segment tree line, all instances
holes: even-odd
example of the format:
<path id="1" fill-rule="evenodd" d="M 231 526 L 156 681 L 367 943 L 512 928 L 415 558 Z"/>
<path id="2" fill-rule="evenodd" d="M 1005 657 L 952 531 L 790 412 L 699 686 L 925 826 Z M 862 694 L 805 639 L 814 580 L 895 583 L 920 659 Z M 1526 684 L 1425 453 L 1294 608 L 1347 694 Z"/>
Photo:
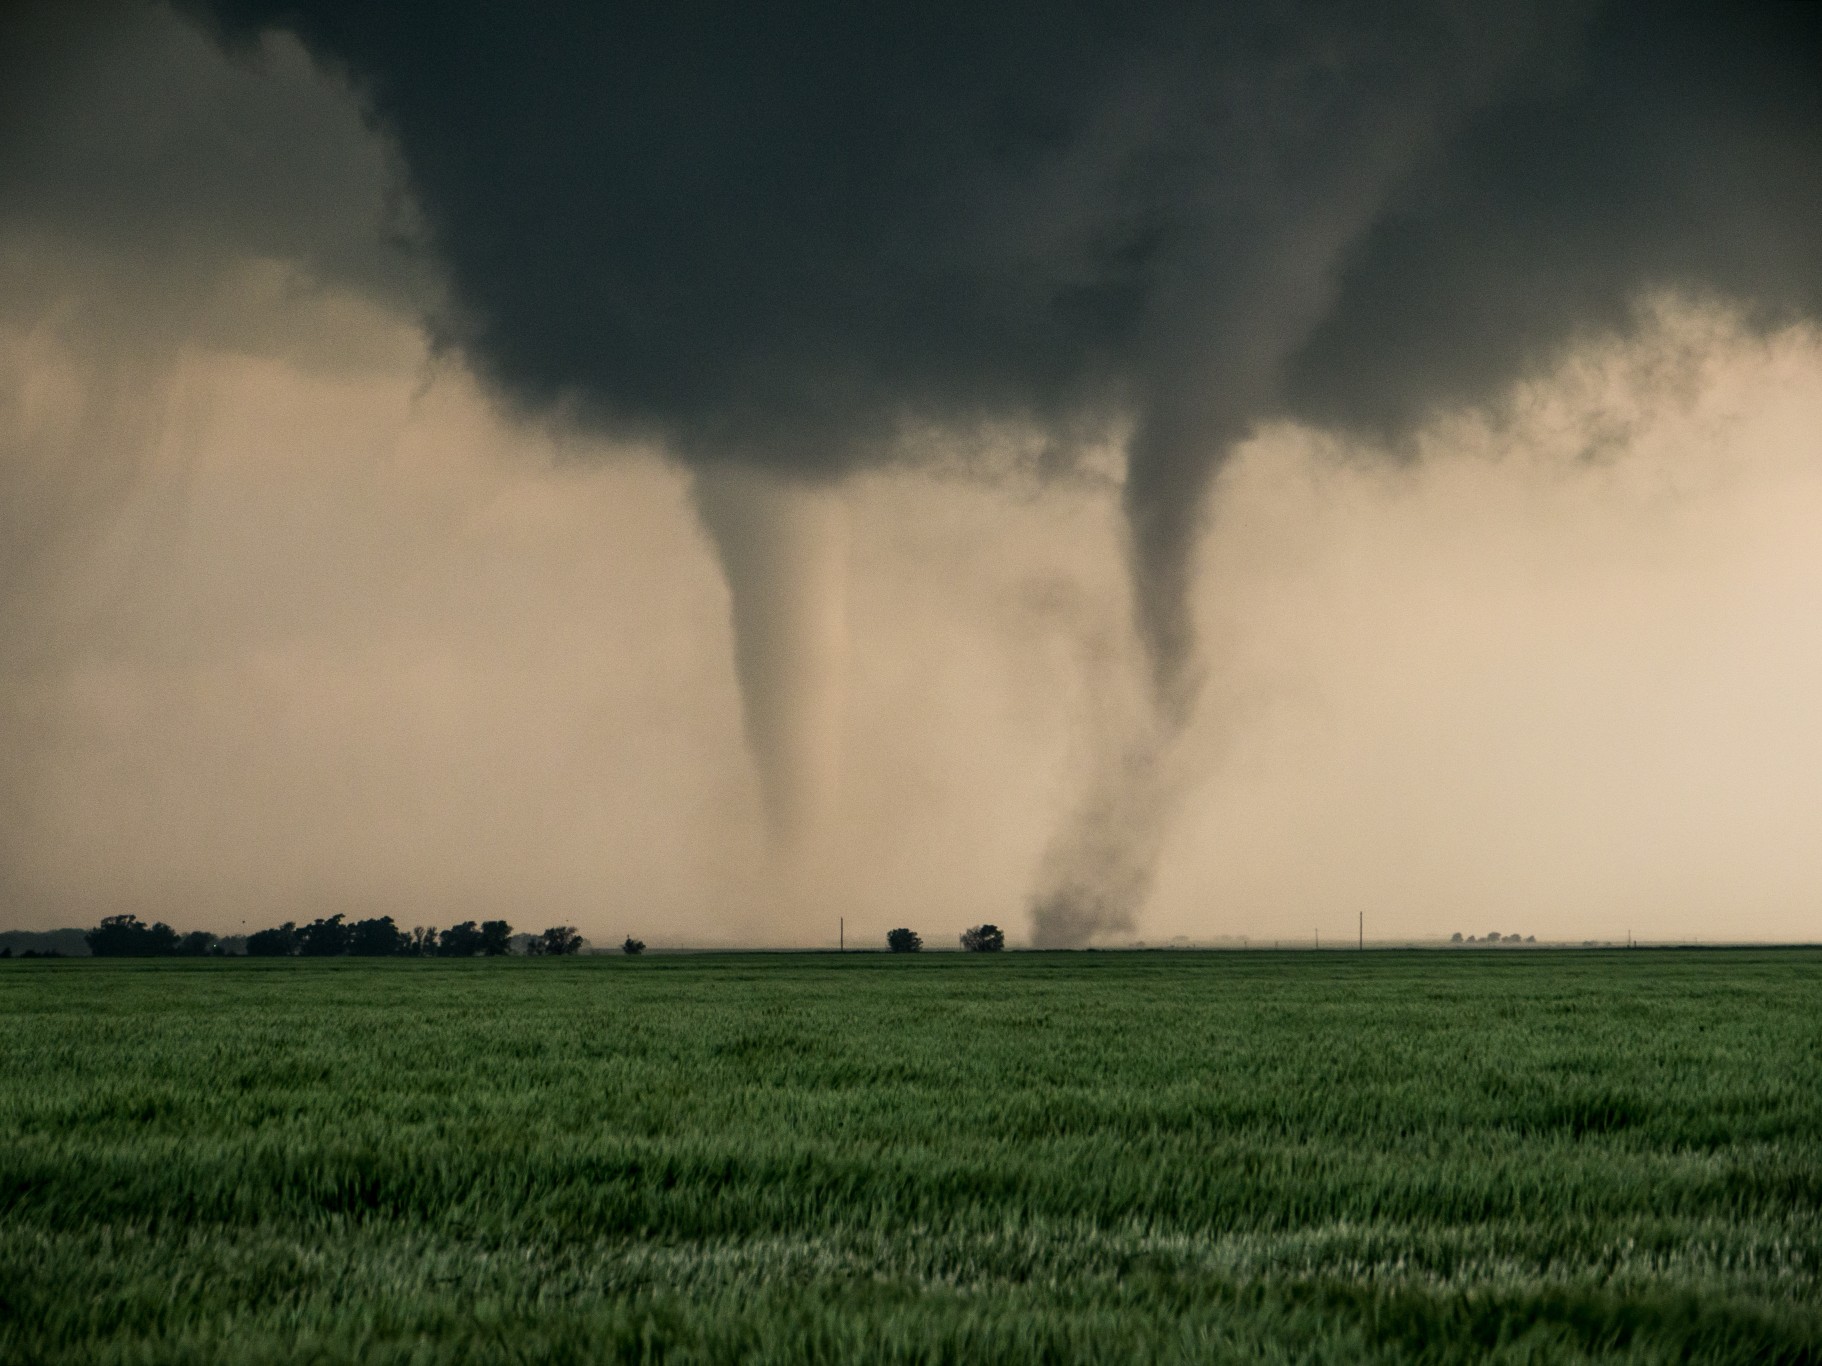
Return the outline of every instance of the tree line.
<path id="1" fill-rule="evenodd" d="M 970 952 L 996 952 L 1004 949 L 1004 932 L 994 925 L 989 923 L 970 927 L 961 934 L 960 942 L 963 949 Z M 923 946 L 922 936 L 908 927 L 900 927 L 887 932 L 887 948 L 894 953 L 920 952 Z"/>
<path id="2" fill-rule="evenodd" d="M 445 929 L 429 927 L 400 928 L 390 915 L 351 922 L 339 914 L 300 925 L 291 921 L 247 935 L 243 951 L 249 956 L 274 957 L 453 957 L 502 956 L 515 952 L 514 928 L 506 920 L 465 921 Z M 83 935 L 93 956 L 147 957 L 224 956 L 230 952 L 227 941 L 208 931 L 181 933 L 160 920 L 148 925 L 132 914 L 109 916 Z M 566 956 L 582 949 L 584 940 L 574 926 L 553 926 L 534 936 L 520 936 L 519 951 L 530 956 Z"/>
<path id="3" fill-rule="evenodd" d="M 552 926 L 536 935 L 518 935 L 506 920 L 465 921 L 444 929 L 422 926 L 403 930 L 390 915 L 349 922 L 342 913 L 300 925 L 291 921 L 238 938 L 228 940 L 207 931 L 181 933 L 161 920 L 147 924 L 132 914 L 109 916 L 83 935 L 91 954 L 98 957 L 215 957 L 239 954 L 260 957 L 453 957 L 504 956 L 517 952 L 529 956 L 564 956 L 579 953 L 585 942 L 574 926 Z M 961 946 L 969 952 L 995 952 L 1004 949 L 1005 935 L 996 925 L 971 926 L 960 937 Z M 924 941 L 914 930 L 898 927 L 887 934 L 887 946 L 894 953 L 920 952 Z M 620 947 L 625 955 L 643 953 L 645 942 L 629 936 Z"/>

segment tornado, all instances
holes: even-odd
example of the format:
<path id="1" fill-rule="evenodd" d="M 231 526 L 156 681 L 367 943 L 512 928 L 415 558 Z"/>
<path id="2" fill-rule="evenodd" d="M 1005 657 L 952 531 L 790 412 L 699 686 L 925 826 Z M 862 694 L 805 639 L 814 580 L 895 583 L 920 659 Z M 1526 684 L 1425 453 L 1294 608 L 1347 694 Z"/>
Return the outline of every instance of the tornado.
<path id="1" fill-rule="evenodd" d="M 774 851 L 787 858 L 801 855 L 827 826 L 837 794 L 848 647 L 847 592 L 849 522 L 843 497 L 836 487 L 747 467 L 724 465 L 700 469 L 693 484 L 696 509 L 718 557 L 728 589 L 735 674 L 739 688 L 747 746 L 757 774 L 766 824 Z"/>
<path id="2" fill-rule="evenodd" d="M 1033 948 L 1078 948 L 1134 929 L 1149 895 L 1171 815 L 1180 795 L 1180 769 L 1175 760 L 1176 726 L 1162 716 L 1130 733 L 1113 736 L 1095 758 L 1082 801 L 1066 817 L 1044 855 L 1030 908 Z"/>

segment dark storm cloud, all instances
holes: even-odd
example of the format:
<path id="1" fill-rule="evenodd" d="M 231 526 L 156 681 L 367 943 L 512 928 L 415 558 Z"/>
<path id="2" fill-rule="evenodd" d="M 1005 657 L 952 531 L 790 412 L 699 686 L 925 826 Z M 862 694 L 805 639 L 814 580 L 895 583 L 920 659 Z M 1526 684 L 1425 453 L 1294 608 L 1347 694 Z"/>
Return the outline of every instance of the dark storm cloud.
<path id="1" fill-rule="evenodd" d="M 1482 112 L 1405 186 L 1345 257 L 1334 301 L 1286 366 L 1284 401 L 1299 416 L 1396 435 L 1436 407 L 1481 399 L 1579 334 L 1626 328 L 1641 291 L 1658 287 L 1721 296 L 1752 306 L 1763 322 L 1822 311 L 1822 5 L 1774 2 L 1756 6 L 1615 5 L 1602 10 L 1583 42 L 1563 52 L 1557 77 Z"/>
<path id="2" fill-rule="evenodd" d="M 109 349 L 138 345 L 162 348 L 196 337 L 243 349 L 261 349 L 260 318 L 210 310 L 225 274 L 256 260 L 283 263 L 303 286 L 327 284 L 354 289 L 394 307 L 424 306 L 434 293 L 433 273 L 398 178 L 355 112 L 333 99 L 297 44 L 249 44 L 231 65 L 207 37 L 149 0 L 30 0 L 0 9 L 0 299 L 15 322 L 55 308 L 64 320 L 93 314 Z"/>
<path id="3" fill-rule="evenodd" d="M 451 332 L 506 391 L 533 406 L 560 405 L 614 428 L 654 433 L 691 461 L 737 460 L 823 475 L 892 456 L 902 426 L 1013 417 L 1065 434 L 1098 415 L 1137 419 L 1129 499 L 1144 632 L 1167 668 L 1185 659 L 1184 570 L 1202 488 L 1222 449 L 1277 400 L 1278 362 L 1322 317 L 1334 254 L 1368 227 L 1391 187 L 1446 129 L 1509 85 L 1537 49 L 1573 29 L 1572 12 L 1489 16 L 1481 6 L 1316 5 L 758 6 L 529 4 L 416 6 L 221 0 L 203 7 L 232 35 L 285 26 L 349 74 L 399 146 L 455 294 Z"/>
<path id="4" fill-rule="evenodd" d="M 1811 303 L 1818 257 L 1814 6 L 1334 4 L 817 5 L 371 4 L 342 0 L 195 0 L 231 35 L 285 26 L 355 78 L 378 121 L 395 135 L 455 292 L 453 333 L 511 395 L 663 438 L 689 460 L 733 459 L 823 474 L 890 456 L 901 423 L 1021 416 L 1063 433 L 1098 412 L 1136 421 L 1127 494 L 1144 632 L 1168 675 L 1188 658 L 1185 589 L 1201 494 L 1224 449 L 1261 417 L 1286 413 L 1385 425 L 1443 398 L 1474 396 L 1577 328 L 1618 321 L 1638 288 L 1664 282 Z"/>

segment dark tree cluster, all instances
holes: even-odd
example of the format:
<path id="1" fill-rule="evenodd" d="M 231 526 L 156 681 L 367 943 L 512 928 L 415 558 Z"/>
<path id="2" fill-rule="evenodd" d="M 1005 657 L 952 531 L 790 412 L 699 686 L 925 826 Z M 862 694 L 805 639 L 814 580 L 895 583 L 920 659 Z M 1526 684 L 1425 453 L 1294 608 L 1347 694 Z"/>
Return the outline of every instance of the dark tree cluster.
<path id="1" fill-rule="evenodd" d="M 351 922 L 339 914 L 300 925 L 291 921 L 248 935 L 244 947 L 246 955 L 264 957 L 449 957 L 502 956 L 513 952 L 514 929 L 507 920 L 465 921 L 440 931 L 435 927 L 399 928 L 390 915 Z M 94 956 L 222 956 L 236 945 L 204 930 L 181 934 L 162 921 L 147 925 L 131 914 L 107 917 L 84 936 Z M 577 954 L 585 942 L 574 926 L 553 926 L 527 941 L 524 952 L 533 956 Z"/>
<path id="2" fill-rule="evenodd" d="M 971 952 L 996 952 L 1004 949 L 1005 939 L 1003 931 L 993 924 L 988 923 L 969 928 L 960 935 L 960 941 L 964 950 Z"/>
<path id="3" fill-rule="evenodd" d="M 249 936 L 246 950 L 252 956 L 358 956 L 449 957 L 502 956 L 511 952 L 512 926 L 505 920 L 465 921 L 439 932 L 435 927 L 416 927 L 409 931 L 400 929 L 389 915 L 348 924 L 340 914 L 299 926 L 291 922 Z"/>
<path id="4" fill-rule="evenodd" d="M 96 956 L 152 957 L 209 952 L 215 937 L 202 932 L 184 936 L 162 921 L 147 925 L 133 914 L 109 916 L 84 935 L 91 953 Z"/>
<path id="5" fill-rule="evenodd" d="M 530 938 L 525 947 L 525 953 L 530 956 L 566 956 L 578 953 L 583 945 L 583 938 L 574 926 L 555 926 L 546 929 L 540 935 Z"/>
<path id="6" fill-rule="evenodd" d="M 897 953 L 919 952 L 923 946 L 921 936 L 911 929 L 902 927 L 888 931 L 887 942 L 890 951 Z"/>

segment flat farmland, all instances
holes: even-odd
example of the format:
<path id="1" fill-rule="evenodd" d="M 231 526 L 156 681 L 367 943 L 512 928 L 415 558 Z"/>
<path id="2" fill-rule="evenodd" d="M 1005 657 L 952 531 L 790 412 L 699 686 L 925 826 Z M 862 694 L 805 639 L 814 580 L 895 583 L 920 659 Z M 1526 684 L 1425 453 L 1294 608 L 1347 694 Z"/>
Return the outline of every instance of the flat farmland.
<path id="1" fill-rule="evenodd" d="M 530 960 L 33 961 L 0 963 L 0 1361 L 363 1361 L 1810 1361 L 1822 1356 L 1822 952 L 1772 951 L 697 955 Z"/>

